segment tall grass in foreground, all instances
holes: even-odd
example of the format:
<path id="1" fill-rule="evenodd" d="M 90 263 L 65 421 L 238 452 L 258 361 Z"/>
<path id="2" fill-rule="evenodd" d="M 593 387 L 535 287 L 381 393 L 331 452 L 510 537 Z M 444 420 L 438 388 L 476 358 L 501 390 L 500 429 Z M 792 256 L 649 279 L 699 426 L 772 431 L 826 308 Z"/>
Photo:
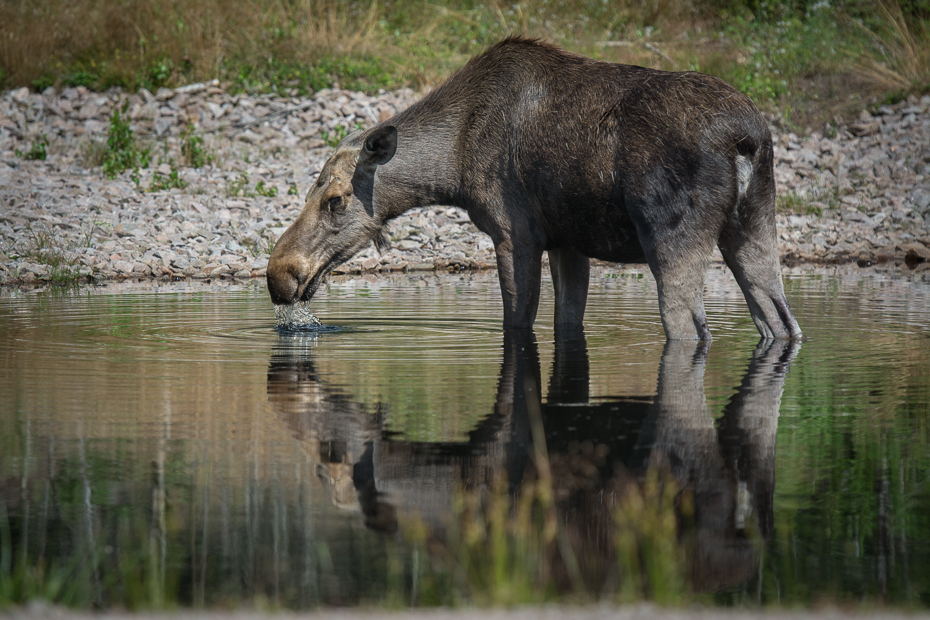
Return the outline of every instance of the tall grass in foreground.
<path id="1" fill-rule="evenodd" d="M 418 587 L 411 593 L 417 605 L 474 603 L 483 606 L 509 606 L 558 601 L 586 602 L 605 601 L 629 603 L 647 600 L 663 604 L 677 604 L 695 598 L 689 583 L 690 541 L 680 541 L 679 530 L 682 504 L 690 511 L 690 491 L 680 489 L 664 467 L 651 467 L 639 482 L 625 473 L 616 478 L 616 494 L 605 494 L 607 501 L 582 516 L 563 502 L 555 502 L 551 478 L 543 466 L 512 498 L 502 482 L 489 489 L 460 492 L 447 530 L 438 533 L 414 522 L 405 528 L 409 556 L 421 557 L 412 580 Z"/>
<path id="2" fill-rule="evenodd" d="M 688 543 L 679 541 L 679 515 L 685 491 L 680 490 L 666 470 L 653 467 L 641 482 L 624 475 L 616 502 L 604 504 L 594 517 L 580 517 L 556 503 L 545 472 L 526 482 L 514 496 L 503 483 L 484 489 L 461 490 L 447 529 L 437 532 L 415 518 L 406 521 L 399 538 L 366 532 L 352 534 L 352 557 L 344 557 L 340 541 L 308 536 L 308 523 L 297 520 L 269 537 L 278 524 L 252 522 L 248 515 L 268 517 L 276 510 L 301 510 L 280 490 L 264 489 L 258 506 L 241 506 L 225 492 L 220 506 L 202 489 L 189 496 L 190 506 L 167 500 L 165 487 L 132 486 L 136 501 L 151 494 L 151 512 L 82 501 L 94 483 L 77 475 L 53 484 L 37 482 L 12 511 L 0 502 L 0 609 L 36 599 L 77 608 L 174 608 L 180 606 L 262 607 L 306 609 L 323 605 L 370 604 L 400 607 L 448 605 L 507 606 L 548 602 L 637 602 L 647 600 L 669 605 L 695 599 L 688 582 Z"/>

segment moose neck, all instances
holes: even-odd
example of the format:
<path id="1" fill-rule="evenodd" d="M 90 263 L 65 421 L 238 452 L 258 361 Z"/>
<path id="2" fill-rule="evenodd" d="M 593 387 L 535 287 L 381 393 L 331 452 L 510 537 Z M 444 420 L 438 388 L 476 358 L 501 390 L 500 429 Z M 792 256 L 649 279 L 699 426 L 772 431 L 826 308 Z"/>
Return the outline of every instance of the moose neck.
<path id="1" fill-rule="evenodd" d="M 393 160 L 378 168 L 377 174 L 380 182 L 376 183 L 376 194 L 383 222 L 414 208 L 433 205 L 455 205 L 455 197 L 459 192 L 460 174 L 455 156 L 455 139 L 458 129 L 457 114 L 446 105 L 438 105 L 435 99 L 428 96 L 385 123 L 396 126 L 398 133 L 397 149 Z"/>

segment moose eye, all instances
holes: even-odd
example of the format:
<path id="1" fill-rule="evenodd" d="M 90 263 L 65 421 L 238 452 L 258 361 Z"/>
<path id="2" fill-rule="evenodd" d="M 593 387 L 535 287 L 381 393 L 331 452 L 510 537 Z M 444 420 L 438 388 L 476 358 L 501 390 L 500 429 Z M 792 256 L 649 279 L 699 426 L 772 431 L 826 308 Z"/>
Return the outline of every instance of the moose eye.
<path id="1" fill-rule="evenodd" d="M 343 200 L 342 196 L 337 195 L 330 198 L 327 204 L 330 211 L 332 212 L 336 210 L 342 206 Z"/>

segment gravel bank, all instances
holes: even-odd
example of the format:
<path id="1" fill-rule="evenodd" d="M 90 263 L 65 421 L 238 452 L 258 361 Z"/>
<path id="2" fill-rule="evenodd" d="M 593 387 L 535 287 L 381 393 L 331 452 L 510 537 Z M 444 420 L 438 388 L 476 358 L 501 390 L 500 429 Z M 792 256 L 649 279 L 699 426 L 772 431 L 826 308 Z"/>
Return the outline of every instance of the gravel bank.
<path id="1" fill-rule="evenodd" d="M 373 95 L 328 89 L 307 98 L 231 95 L 216 82 L 128 95 L 116 89 L 96 94 L 79 87 L 34 94 L 23 88 L 0 95 L 0 285 L 50 281 L 70 272 L 90 281 L 149 278 L 231 279 L 264 276 L 270 246 L 300 212 L 304 196 L 331 150 L 323 140 L 324 132 L 335 136 L 341 127 L 369 126 L 410 105 L 417 97 L 410 89 Z M 930 96 L 884 107 L 830 133 L 802 136 L 776 131 L 776 175 L 780 197 L 801 213 L 778 215 L 780 251 L 785 262 L 895 264 L 904 269 L 930 270 Z M 412 211 L 390 224 L 391 249 L 379 256 L 371 247 L 340 268 L 342 273 L 494 267 L 493 246 L 460 209 L 434 207 Z M 133 130 L 151 149 L 154 159 L 136 184 L 127 171 L 111 181 L 92 163 L 106 137 L 110 114 L 128 98 Z M 199 168 L 181 166 L 181 132 L 192 123 L 214 162 Z M 16 152 L 29 152 L 41 134 L 48 138 L 46 161 L 29 161 Z M 166 178 L 175 169 L 184 189 L 149 191 L 155 180 Z"/>

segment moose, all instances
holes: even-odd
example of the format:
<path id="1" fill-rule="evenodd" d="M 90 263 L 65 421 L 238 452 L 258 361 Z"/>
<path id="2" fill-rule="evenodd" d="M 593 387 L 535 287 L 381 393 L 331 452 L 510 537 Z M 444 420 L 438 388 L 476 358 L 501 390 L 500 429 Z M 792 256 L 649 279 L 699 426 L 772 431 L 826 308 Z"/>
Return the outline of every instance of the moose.
<path id="1" fill-rule="evenodd" d="M 705 273 L 716 244 L 743 292 L 756 327 L 764 339 L 803 339 L 784 294 L 777 251 L 772 137 L 766 122 L 749 98 L 720 79 L 694 72 L 670 72 L 593 60 L 533 39 L 512 36 L 489 48 L 416 103 L 387 121 L 347 136 L 324 165 L 300 215 L 275 244 L 267 269 L 268 290 L 275 305 L 309 300 L 332 270 L 372 242 L 380 249 L 386 246 L 385 224 L 410 209 L 436 204 L 463 208 L 479 230 L 489 235 L 495 247 L 506 329 L 531 329 L 539 302 L 543 251 L 547 252 L 555 291 L 555 326 L 575 330 L 581 328 L 588 294 L 590 258 L 623 263 L 647 262 L 656 281 L 662 323 L 668 340 L 711 340 L 702 299 Z"/>

